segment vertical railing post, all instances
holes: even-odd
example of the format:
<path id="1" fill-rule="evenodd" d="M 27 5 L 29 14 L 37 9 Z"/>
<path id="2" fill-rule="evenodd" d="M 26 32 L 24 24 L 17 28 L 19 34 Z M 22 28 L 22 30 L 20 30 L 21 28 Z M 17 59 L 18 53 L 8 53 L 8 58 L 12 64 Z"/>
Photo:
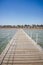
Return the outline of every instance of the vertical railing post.
<path id="1" fill-rule="evenodd" d="M 31 33 L 31 39 L 32 37 L 32 31 Z"/>
<path id="2" fill-rule="evenodd" d="M 36 35 L 36 43 L 38 43 L 38 32 Z"/>

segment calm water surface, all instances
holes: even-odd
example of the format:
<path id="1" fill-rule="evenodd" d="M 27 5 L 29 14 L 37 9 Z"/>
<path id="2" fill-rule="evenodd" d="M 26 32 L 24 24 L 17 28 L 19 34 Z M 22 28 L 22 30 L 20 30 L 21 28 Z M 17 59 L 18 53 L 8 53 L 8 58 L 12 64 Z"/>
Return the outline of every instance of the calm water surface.
<path id="1" fill-rule="evenodd" d="M 38 44 L 43 48 L 43 30 L 25 30 L 26 33 Z"/>
<path id="2" fill-rule="evenodd" d="M 0 30 L 0 55 L 5 48 L 8 43 L 12 38 L 13 36 L 16 32 L 16 30 Z"/>

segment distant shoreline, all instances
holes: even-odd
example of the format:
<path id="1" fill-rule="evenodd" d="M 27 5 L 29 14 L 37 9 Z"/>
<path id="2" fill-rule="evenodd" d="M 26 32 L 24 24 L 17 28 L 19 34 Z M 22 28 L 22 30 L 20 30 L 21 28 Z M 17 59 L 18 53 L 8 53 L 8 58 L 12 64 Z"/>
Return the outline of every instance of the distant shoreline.
<path id="1" fill-rule="evenodd" d="M 34 25 L 36 24 L 30 25 L 24 24 L 26 25 L 0 25 L 0 29 L 30 29 L 37 30 L 35 29 L 39 30 L 38 29 L 42 30 L 43 28 L 43 24 L 39 25 Z"/>

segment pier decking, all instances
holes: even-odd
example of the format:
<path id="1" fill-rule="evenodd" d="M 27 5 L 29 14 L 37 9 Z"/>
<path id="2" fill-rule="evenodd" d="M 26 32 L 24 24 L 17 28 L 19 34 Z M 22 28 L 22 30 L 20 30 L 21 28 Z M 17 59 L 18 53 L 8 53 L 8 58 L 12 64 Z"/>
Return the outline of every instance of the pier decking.
<path id="1" fill-rule="evenodd" d="M 37 44 L 31 39 L 30 38 L 30 37 L 26 35 L 26 34 L 23 30 L 19 30 L 15 35 L 11 42 L 10 42 L 6 48 L 3 52 L 0 57 L 1 58 L 0 61 L 1 61 L 0 64 L 3 65 L 43 65 L 43 54 L 42 50 L 38 48 Z"/>

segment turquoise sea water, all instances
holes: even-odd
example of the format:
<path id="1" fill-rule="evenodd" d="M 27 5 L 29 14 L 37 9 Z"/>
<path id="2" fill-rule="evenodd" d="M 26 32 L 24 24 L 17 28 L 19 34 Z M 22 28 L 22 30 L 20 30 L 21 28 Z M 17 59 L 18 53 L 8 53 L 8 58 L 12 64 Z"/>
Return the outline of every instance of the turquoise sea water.
<path id="1" fill-rule="evenodd" d="M 16 30 L 0 30 L 0 55 L 5 48 L 8 43 L 12 38 L 13 36 L 16 32 Z"/>
<path id="2" fill-rule="evenodd" d="M 12 38 L 15 34 L 17 30 L 0 30 L 0 54 L 1 54 L 3 50 L 4 50 L 8 43 Z M 37 41 L 37 45 L 38 43 L 43 49 L 43 30 L 24 30 L 36 43 Z"/>
<path id="3" fill-rule="evenodd" d="M 43 48 L 43 30 L 24 30 L 33 40 Z"/>

